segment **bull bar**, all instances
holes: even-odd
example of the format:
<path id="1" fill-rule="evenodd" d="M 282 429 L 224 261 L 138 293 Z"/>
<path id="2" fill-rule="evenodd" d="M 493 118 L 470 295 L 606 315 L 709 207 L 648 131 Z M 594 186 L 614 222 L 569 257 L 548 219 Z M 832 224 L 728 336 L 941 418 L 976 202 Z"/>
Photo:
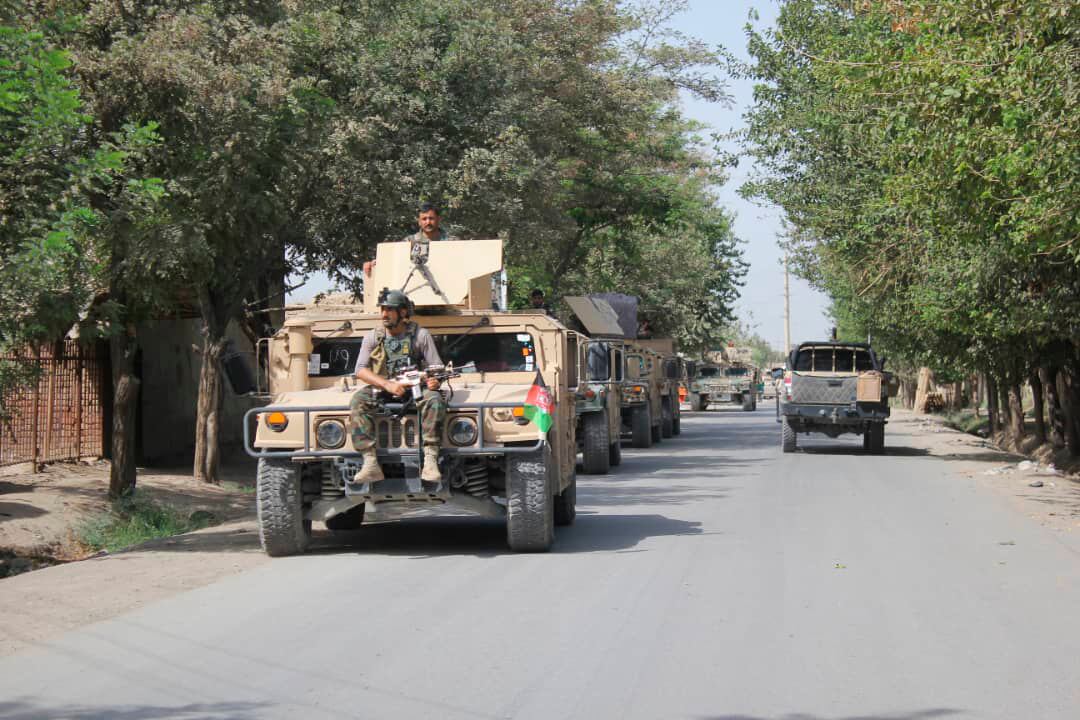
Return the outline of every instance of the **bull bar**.
<path id="1" fill-rule="evenodd" d="M 349 406 L 266 406 L 249 409 L 244 416 L 244 450 L 252 458 L 275 458 L 360 457 L 361 453 L 354 450 L 347 450 L 343 447 L 335 450 L 311 449 L 311 413 L 349 413 Z M 258 450 L 253 447 L 251 416 L 271 412 L 291 414 L 303 413 L 304 435 L 303 449 L 285 450 Z M 477 425 L 477 439 L 473 445 L 465 447 L 443 447 L 440 451 L 453 455 L 482 455 L 527 453 L 540 450 L 546 441 L 543 436 L 533 445 L 517 446 L 489 445 L 485 444 L 483 414 L 487 409 L 521 407 L 521 402 L 484 402 L 463 404 L 448 404 L 448 410 L 478 410 Z M 382 456 L 395 456 L 416 455 L 420 449 L 416 448 L 380 448 L 376 451 Z M 382 406 L 388 411 L 388 415 L 401 415 L 406 403 L 386 403 Z"/>

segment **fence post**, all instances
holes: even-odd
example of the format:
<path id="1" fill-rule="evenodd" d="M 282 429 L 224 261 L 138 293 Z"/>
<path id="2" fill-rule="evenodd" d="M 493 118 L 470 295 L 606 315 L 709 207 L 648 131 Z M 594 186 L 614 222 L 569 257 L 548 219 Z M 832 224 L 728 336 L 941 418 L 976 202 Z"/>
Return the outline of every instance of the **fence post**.
<path id="1" fill-rule="evenodd" d="M 53 345 L 49 365 L 46 397 L 44 439 L 42 454 L 42 462 L 48 462 L 51 456 L 53 431 L 55 418 L 56 388 L 57 379 L 61 369 L 58 351 L 62 346 L 58 343 Z"/>
<path id="2" fill-rule="evenodd" d="M 84 361 L 83 355 L 84 349 L 81 341 L 76 345 L 75 360 L 75 459 L 77 462 L 82 456 L 82 435 L 83 405 L 84 401 L 83 394 L 83 371 Z"/>
<path id="3" fill-rule="evenodd" d="M 32 437 L 32 472 L 36 474 L 39 470 L 39 457 L 40 453 L 39 442 L 40 410 L 40 393 L 41 381 L 40 374 L 35 379 L 34 388 L 32 395 L 32 429 L 31 433 Z M 41 348 L 39 344 L 36 349 L 36 364 L 38 373 L 40 373 L 42 360 L 41 353 Z"/>

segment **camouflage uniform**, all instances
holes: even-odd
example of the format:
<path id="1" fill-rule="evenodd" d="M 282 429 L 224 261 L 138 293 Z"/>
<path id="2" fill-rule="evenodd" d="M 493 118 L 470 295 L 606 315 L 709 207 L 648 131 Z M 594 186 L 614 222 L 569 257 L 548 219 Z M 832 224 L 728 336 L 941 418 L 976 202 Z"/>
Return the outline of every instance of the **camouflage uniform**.
<path id="1" fill-rule="evenodd" d="M 415 323 L 408 322 L 404 334 L 397 336 L 388 335 L 382 327 L 376 330 L 376 345 L 371 354 L 371 369 L 375 374 L 388 378 L 393 377 L 403 368 L 410 366 L 419 366 L 420 360 L 416 339 L 418 327 Z M 354 448 L 361 452 L 374 448 L 376 443 L 376 434 L 374 416 L 380 412 L 384 403 L 402 401 L 408 398 L 396 398 L 372 386 L 366 386 L 355 392 L 350 402 L 350 419 L 349 426 Z M 422 399 L 417 404 L 420 421 L 423 445 L 440 447 L 447 411 L 446 401 L 441 391 L 434 391 L 424 388 Z"/>

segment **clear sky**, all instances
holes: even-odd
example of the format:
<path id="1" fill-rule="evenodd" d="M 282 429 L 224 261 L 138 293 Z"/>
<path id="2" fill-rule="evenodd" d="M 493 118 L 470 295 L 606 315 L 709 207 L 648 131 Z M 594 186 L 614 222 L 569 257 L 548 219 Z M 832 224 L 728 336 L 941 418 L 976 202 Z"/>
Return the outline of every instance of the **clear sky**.
<path id="1" fill-rule="evenodd" d="M 735 215 L 735 233 L 744 243 L 745 256 L 750 265 L 747 282 L 737 307 L 738 317 L 777 349 L 783 347 L 783 287 L 782 254 L 777 244 L 781 215 L 776 207 L 760 207 L 741 200 L 736 191 L 749 172 L 749 165 L 745 160 L 731 172 L 728 182 L 717 190 L 720 203 Z M 740 57 L 746 58 L 745 27 L 751 7 L 758 12 L 757 26 L 771 25 L 776 16 L 777 6 L 773 0 L 691 0 L 687 11 L 673 20 L 674 28 L 712 45 L 721 45 Z M 793 343 L 826 337 L 830 323 L 825 314 L 827 299 L 799 279 L 791 277 L 791 331 Z M 717 132 L 726 132 L 741 126 L 743 113 L 752 104 L 752 86 L 751 82 L 731 80 L 728 88 L 735 101 L 730 108 L 684 97 L 684 109 L 687 115 L 707 125 Z M 325 276 L 317 275 L 310 278 L 306 285 L 289 295 L 289 301 L 304 301 L 328 287 Z"/>
<path id="2" fill-rule="evenodd" d="M 746 179 L 751 169 L 749 162 L 743 158 L 738 167 L 730 170 L 728 182 L 717 191 L 721 204 L 735 215 L 735 233 L 744 243 L 744 253 L 751 267 L 737 307 L 739 317 L 778 350 L 783 347 L 783 281 L 782 256 L 777 239 L 781 229 L 781 211 L 775 207 L 761 207 L 742 200 L 737 193 L 738 186 Z M 691 0 L 689 10 L 676 18 L 674 24 L 676 29 L 712 45 L 721 45 L 742 59 L 747 59 L 745 29 L 751 8 L 760 16 L 753 23 L 759 27 L 767 27 L 775 21 L 779 6 L 772 0 Z M 831 324 L 826 315 L 827 298 L 793 275 L 790 282 L 791 302 L 791 338 L 793 342 L 825 338 Z M 753 102 L 753 85 L 750 81 L 728 80 L 729 92 L 735 99 L 731 108 L 684 98 L 684 109 L 687 115 L 708 125 L 717 132 L 728 132 L 743 125 L 743 115 Z"/>

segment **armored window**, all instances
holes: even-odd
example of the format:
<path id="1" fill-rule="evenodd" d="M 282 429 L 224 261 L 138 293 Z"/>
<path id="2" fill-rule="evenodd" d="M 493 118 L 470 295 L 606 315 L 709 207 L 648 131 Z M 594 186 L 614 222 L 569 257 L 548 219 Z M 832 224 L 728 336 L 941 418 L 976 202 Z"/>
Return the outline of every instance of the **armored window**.
<path id="1" fill-rule="evenodd" d="M 727 368 L 724 373 L 728 377 L 741 377 L 746 376 L 749 372 L 747 368 Z"/>
<path id="2" fill-rule="evenodd" d="M 697 370 L 697 377 L 706 378 L 716 377 L 719 373 L 719 369 L 714 367 L 704 367 Z"/>
<path id="3" fill-rule="evenodd" d="M 799 351 L 795 361 L 795 365 L 794 370 L 804 372 L 812 371 L 814 368 L 814 350 L 809 348 Z"/>
<path id="4" fill-rule="evenodd" d="M 572 388 L 577 386 L 579 382 L 579 350 L 578 335 L 574 333 L 569 333 L 566 338 L 567 346 L 566 350 L 567 366 L 567 385 Z"/>
<path id="5" fill-rule="evenodd" d="M 613 366 L 615 369 L 615 376 L 614 380 L 621 382 L 624 378 L 624 363 L 623 352 L 620 350 L 614 350 L 612 355 L 613 361 Z"/>
<path id="6" fill-rule="evenodd" d="M 610 353 L 609 346 L 605 343 L 591 343 L 587 346 L 586 357 L 586 376 L 588 380 L 600 382 L 606 381 L 610 379 Z"/>
<path id="7" fill-rule="evenodd" d="M 435 339 L 440 356 L 444 363 L 453 363 L 455 367 L 467 372 L 475 367 L 475 372 L 508 372 L 531 371 L 536 369 L 536 350 L 532 336 L 527 333 L 474 333 L 470 335 L 437 335 Z"/>
<path id="8" fill-rule="evenodd" d="M 865 350 L 857 350 L 855 353 L 855 362 L 857 371 L 862 372 L 873 370 L 874 368 L 873 358 L 870 352 Z"/>
<path id="9" fill-rule="evenodd" d="M 363 340 L 363 338 L 351 338 L 315 339 L 312 352 L 309 358 L 308 375 L 314 377 L 337 377 L 353 375 Z"/>
<path id="10" fill-rule="evenodd" d="M 836 372 L 851 372 L 854 370 L 855 356 L 855 351 L 851 349 L 837 349 L 835 353 L 835 368 Z"/>

